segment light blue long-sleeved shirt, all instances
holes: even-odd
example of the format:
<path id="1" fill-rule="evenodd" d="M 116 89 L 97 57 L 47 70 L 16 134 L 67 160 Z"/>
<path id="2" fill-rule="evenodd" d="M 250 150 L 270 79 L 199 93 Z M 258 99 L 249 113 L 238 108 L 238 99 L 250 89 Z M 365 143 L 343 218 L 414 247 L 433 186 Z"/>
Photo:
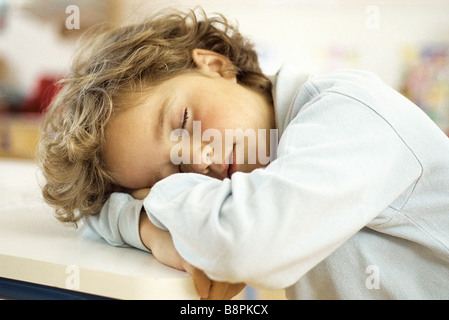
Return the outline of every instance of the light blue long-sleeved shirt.
<path id="1" fill-rule="evenodd" d="M 139 214 L 143 205 L 151 221 L 159 227 L 170 231 L 175 245 L 181 256 L 216 280 L 247 283 L 264 288 L 287 288 L 287 296 L 294 299 L 435 298 L 449 299 L 449 139 L 419 108 L 392 89 L 371 73 L 346 69 L 321 77 L 305 79 L 291 68 L 283 67 L 275 81 L 275 98 L 276 120 L 280 138 L 276 158 L 266 169 L 257 169 L 250 173 L 235 173 L 231 179 L 220 180 L 193 173 L 175 174 L 157 183 L 143 203 L 126 194 L 114 193 L 107 202 L 99 215 L 89 219 L 89 225 L 112 245 L 129 245 L 145 250 L 138 235 Z"/>

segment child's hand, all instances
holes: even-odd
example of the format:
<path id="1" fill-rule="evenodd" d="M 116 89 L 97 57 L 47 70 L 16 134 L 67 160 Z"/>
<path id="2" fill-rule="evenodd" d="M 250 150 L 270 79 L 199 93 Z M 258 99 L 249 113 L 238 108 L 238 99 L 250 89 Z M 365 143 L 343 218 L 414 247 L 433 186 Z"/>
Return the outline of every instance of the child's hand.
<path id="1" fill-rule="evenodd" d="M 151 188 L 142 188 L 144 189 L 139 189 L 133 190 L 129 192 L 135 199 L 142 200 L 146 198 L 150 192 Z"/>
<path id="2" fill-rule="evenodd" d="M 237 283 L 219 282 L 211 280 L 211 285 L 209 289 L 209 295 L 205 298 L 201 299 L 208 300 L 228 300 L 232 298 L 242 291 L 245 288 L 246 284 L 242 283 Z"/>
<path id="3" fill-rule="evenodd" d="M 160 229 L 153 225 L 144 212 L 141 214 L 140 227 L 140 235 L 144 245 L 150 249 L 157 260 L 171 267 L 188 272 L 192 277 L 199 296 L 203 299 L 230 299 L 242 291 L 245 286 L 246 285 L 241 283 L 235 284 L 214 281 L 208 278 L 206 274 L 201 270 L 195 267 L 183 259 L 179 254 L 174 246 L 170 233 Z"/>
<path id="4" fill-rule="evenodd" d="M 209 279 L 207 275 L 201 270 L 195 267 L 184 260 L 180 257 L 183 261 L 181 262 L 183 269 L 191 275 L 198 293 L 203 300 L 228 300 L 232 298 L 242 291 L 246 285 L 242 283 L 235 284 L 226 282 L 220 282 Z"/>
<path id="5" fill-rule="evenodd" d="M 241 283 L 235 284 L 224 282 L 213 281 L 201 270 L 195 267 L 183 259 L 176 250 L 169 232 L 161 231 L 165 233 L 154 244 L 153 254 L 160 262 L 187 272 L 192 276 L 196 289 L 201 299 L 212 300 L 228 300 L 232 298 L 244 289 L 245 285 Z"/>

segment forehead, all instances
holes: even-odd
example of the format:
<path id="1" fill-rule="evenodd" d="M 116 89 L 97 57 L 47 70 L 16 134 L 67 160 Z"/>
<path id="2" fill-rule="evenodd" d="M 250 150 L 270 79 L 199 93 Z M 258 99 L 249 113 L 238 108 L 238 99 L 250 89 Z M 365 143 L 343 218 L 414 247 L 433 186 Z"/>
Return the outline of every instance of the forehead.
<path id="1" fill-rule="evenodd" d="M 118 183 L 124 187 L 133 189 L 138 188 L 148 187 L 153 184 L 154 174 L 161 160 L 158 150 L 158 140 L 155 133 L 158 123 L 157 115 L 159 110 L 156 99 L 149 99 L 135 106 L 131 107 L 114 115 L 106 126 L 106 140 L 104 154 L 106 165 L 116 178 Z"/>

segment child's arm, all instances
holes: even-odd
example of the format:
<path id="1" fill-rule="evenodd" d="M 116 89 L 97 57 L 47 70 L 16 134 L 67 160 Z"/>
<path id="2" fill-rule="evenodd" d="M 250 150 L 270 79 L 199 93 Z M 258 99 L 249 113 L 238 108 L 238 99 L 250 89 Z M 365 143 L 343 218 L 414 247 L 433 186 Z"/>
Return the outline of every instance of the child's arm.
<path id="1" fill-rule="evenodd" d="M 151 189 L 140 189 L 142 190 L 129 191 L 129 193 L 113 193 L 103 206 L 100 214 L 87 217 L 87 223 L 95 232 L 106 240 L 110 244 L 116 246 L 122 246 L 129 245 L 147 251 L 151 250 L 154 256 L 161 262 L 172 267 L 188 272 L 192 276 L 199 295 L 203 298 L 212 299 L 230 299 L 241 291 L 245 285 L 241 284 L 231 284 L 223 282 L 216 282 L 209 279 L 205 273 L 185 261 L 178 253 L 175 248 L 170 234 L 154 226 L 150 221 L 142 209 L 143 202 L 142 200 L 148 193 Z M 132 197 L 131 194 L 137 198 Z"/>
<path id="2" fill-rule="evenodd" d="M 139 235 L 139 228 L 140 214 L 142 209 L 143 201 L 134 198 L 127 193 L 116 192 L 111 194 L 103 206 L 99 214 L 85 217 L 85 221 L 90 228 L 110 244 L 114 246 L 131 246 L 146 251 L 149 249 L 143 244 Z"/>
<path id="3" fill-rule="evenodd" d="M 169 232 L 161 230 L 152 224 L 143 211 L 140 216 L 139 230 L 139 234 L 144 245 L 152 252 L 156 259 L 162 263 L 180 270 L 184 270 L 192 275 L 198 293 L 202 298 L 206 298 L 209 294 L 210 281 L 205 274 L 188 263 L 179 255 L 174 246 Z"/>
<path id="4" fill-rule="evenodd" d="M 204 272 L 190 264 L 181 257 L 175 248 L 170 233 L 162 230 L 152 224 L 143 210 L 140 219 L 139 233 L 143 243 L 147 248 L 151 250 L 153 254 L 160 262 L 172 267 L 188 272 L 193 278 L 197 291 L 201 298 L 206 299 L 230 299 L 240 292 L 246 285 L 240 283 L 234 284 L 223 282 L 218 282 L 210 280 Z"/>

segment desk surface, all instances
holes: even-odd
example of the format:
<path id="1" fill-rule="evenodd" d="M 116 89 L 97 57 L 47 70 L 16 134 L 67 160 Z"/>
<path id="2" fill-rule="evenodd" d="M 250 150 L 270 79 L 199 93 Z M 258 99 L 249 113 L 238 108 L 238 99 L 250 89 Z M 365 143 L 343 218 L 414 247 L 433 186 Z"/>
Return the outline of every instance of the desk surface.
<path id="1" fill-rule="evenodd" d="M 18 280 L 92 294 L 122 299 L 196 299 L 197 297 L 191 277 L 187 274 L 159 263 L 151 254 L 132 248 L 119 248 L 110 246 L 102 239 L 88 229 L 81 227 L 77 229 L 62 224 L 54 217 L 52 209 L 43 202 L 38 184 L 39 178 L 37 167 L 32 161 L 14 161 L 0 158 L 0 277 Z"/>

